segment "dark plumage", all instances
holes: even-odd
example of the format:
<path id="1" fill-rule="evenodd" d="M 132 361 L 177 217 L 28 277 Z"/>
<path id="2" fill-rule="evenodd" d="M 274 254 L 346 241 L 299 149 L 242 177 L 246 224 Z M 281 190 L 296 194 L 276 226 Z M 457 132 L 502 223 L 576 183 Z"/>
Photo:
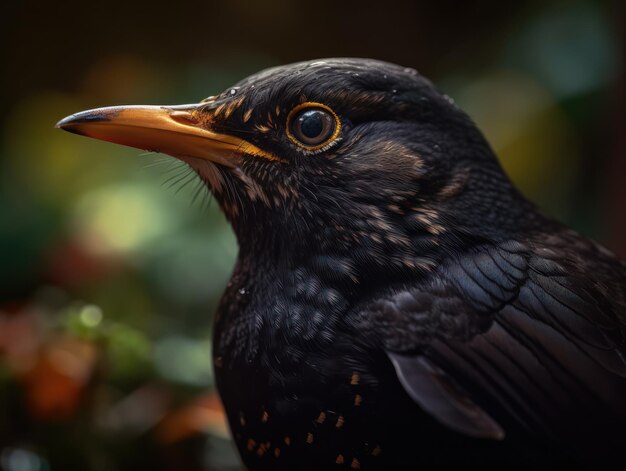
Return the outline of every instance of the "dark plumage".
<path id="1" fill-rule="evenodd" d="M 165 127 L 152 124 L 141 138 L 118 132 L 133 115 L 123 107 L 96 111 L 75 115 L 58 124 L 68 130 L 116 142 L 170 153 L 189 163 L 212 190 L 237 234 L 240 255 L 216 317 L 214 347 L 215 373 L 235 441 L 248 469 L 416 469 L 423 463 L 487 463 L 513 467 L 625 463 L 626 417 L 626 267 L 608 251 L 543 215 L 512 186 L 480 131 L 460 109 L 414 70 L 372 60 L 330 59 L 269 69 L 198 105 L 145 111 L 165 116 L 177 135 L 161 139 Z M 204 144 L 182 148 L 200 128 Z"/>

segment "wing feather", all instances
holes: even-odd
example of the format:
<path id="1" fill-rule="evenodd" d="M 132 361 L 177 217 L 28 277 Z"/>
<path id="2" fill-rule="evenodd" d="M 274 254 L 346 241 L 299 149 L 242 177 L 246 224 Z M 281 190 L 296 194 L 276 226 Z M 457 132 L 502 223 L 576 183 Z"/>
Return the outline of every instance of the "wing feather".
<path id="1" fill-rule="evenodd" d="M 573 443 L 597 438 L 600 429 L 615 430 L 626 422 L 626 268 L 605 250 L 568 232 L 562 239 L 555 237 L 522 242 L 514 241 L 479 247 L 444 264 L 425 282 L 396 289 L 372 303 L 358 315 L 375 326 L 404 388 L 415 401 L 446 426 L 471 436 L 502 438 L 507 426 L 521 427 L 533 433 Z"/>

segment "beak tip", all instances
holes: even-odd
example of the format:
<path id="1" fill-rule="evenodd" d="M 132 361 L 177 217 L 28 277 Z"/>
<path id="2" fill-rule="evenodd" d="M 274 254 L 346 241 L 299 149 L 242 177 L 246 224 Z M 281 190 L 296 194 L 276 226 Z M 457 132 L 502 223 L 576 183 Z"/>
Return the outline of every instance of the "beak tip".
<path id="1" fill-rule="evenodd" d="M 68 116 L 58 121 L 54 126 L 55 128 L 60 129 L 65 129 L 65 127 L 71 116 Z"/>
<path id="2" fill-rule="evenodd" d="M 103 108 L 79 112 L 68 116 L 62 119 L 55 124 L 55 128 L 61 129 L 72 132 L 76 126 L 92 122 L 100 122 L 109 121 L 117 114 L 118 110 L 111 107 L 107 108 Z"/>
<path id="3" fill-rule="evenodd" d="M 61 129 L 65 131 L 69 132 L 73 134 L 81 134 L 79 131 L 79 126 L 76 126 L 76 124 L 80 124 L 80 120 L 75 119 L 76 115 L 71 115 L 62 119 L 56 123 L 54 127 L 57 129 Z"/>

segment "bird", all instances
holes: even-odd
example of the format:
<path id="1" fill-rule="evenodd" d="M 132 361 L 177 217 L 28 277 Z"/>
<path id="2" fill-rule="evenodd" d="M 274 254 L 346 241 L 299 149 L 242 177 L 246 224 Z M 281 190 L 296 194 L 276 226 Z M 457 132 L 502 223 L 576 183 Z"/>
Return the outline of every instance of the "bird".
<path id="1" fill-rule="evenodd" d="M 232 436 L 245 467 L 250 470 L 336 470 L 427 469 L 454 466 L 587 469 L 593 466 L 624 469 L 626 429 L 626 265 L 607 249 L 546 215 L 513 185 L 484 136 L 466 113 L 415 69 L 371 59 L 331 58 L 289 64 L 260 71 L 221 93 L 192 104 L 171 106 L 116 106 L 79 112 L 60 121 L 57 127 L 76 134 L 173 156 L 191 167 L 214 196 L 236 235 L 239 250 L 235 266 L 214 318 L 212 365 Z"/>

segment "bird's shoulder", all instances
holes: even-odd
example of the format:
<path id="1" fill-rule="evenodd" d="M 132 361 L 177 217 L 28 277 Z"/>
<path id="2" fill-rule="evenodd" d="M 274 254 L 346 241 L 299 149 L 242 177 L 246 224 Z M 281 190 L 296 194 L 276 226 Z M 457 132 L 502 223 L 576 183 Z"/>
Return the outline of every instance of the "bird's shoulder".
<path id="1" fill-rule="evenodd" d="M 626 323 L 626 265 L 601 245 L 586 239 L 569 229 L 550 234 L 540 233 L 499 242 L 476 245 L 464 251 L 450 255 L 426 277 L 386 287 L 368 297 L 352 311 L 350 321 L 358 323 L 366 332 L 370 324 L 387 349 L 398 351 L 409 351 L 425 347 L 435 339 L 467 341 L 489 330 L 505 308 L 514 306 L 528 315 L 556 327 L 561 326 L 575 336 L 584 339 L 597 330 L 611 337 L 624 337 L 622 329 Z"/>
<path id="2" fill-rule="evenodd" d="M 626 266 L 607 250 L 566 228 L 556 232 L 531 234 L 513 239 L 476 246 L 450 257 L 427 278 L 393 287 L 372 297 L 352 312 L 349 321 L 387 352 L 405 389 L 413 399 L 447 426 L 469 435 L 496 438 L 504 436 L 508 423 L 539 433 L 560 437 L 571 432 L 587 437 L 597 431 L 591 426 L 584 433 L 577 428 L 564 431 L 572 419 L 564 420 L 564 415 L 583 405 L 588 422 L 604 426 L 606 422 L 626 418 L 626 299 Z"/>

